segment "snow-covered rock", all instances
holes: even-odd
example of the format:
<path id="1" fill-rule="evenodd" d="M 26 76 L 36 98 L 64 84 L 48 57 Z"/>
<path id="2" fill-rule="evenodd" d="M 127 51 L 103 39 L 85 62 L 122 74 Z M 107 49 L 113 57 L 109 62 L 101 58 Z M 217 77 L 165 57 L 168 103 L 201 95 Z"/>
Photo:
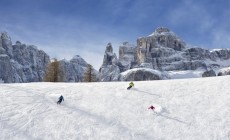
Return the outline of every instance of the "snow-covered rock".
<path id="1" fill-rule="evenodd" d="M 63 78 L 64 82 L 82 82 L 84 78 L 85 71 L 87 70 L 88 63 L 82 58 L 78 55 L 76 55 L 69 61 L 64 59 L 59 61 L 60 63 L 60 69 L 62 70 L 63 74 Z M 98 79 L 98 72 L 94 69 L 93 68 L 93 72 Z"/>
<path id="2" fill-rule="evenodd" d="M 218 72 L 218 76 L 230 75 L 230 67 L 225 67 L 227 68 L 220 69 L 219 74 Z"/>
<path id="3" fill-rule="evenodd" d="M 106 47 L 105 53 L 104 56 L 103 63 L 99 70 L 99 77 L 100 81 L 117 81 L 119 76 L 120 70 L 118 66 L 117 67 L 118 61 L 115 53 L 113 53 L 113 49 L 111 43 L 108 43 Z"/>
<path id="4" fill-rule="evenodd" d="M 208 70 L 210 71 L 205 71 L 202 75 L 202 77 L 212 77 L 216 76 L 216 74 L 214 70 Z"/>
<path id="5" fill-rule="evenodd" d="M 168 79 L 168 76 L 161 72 L 160 71 L 146 68 L 133 68 L 135 69 L 128 70 L 120 74 L 119 79 L 119 80 L 124 81 L 140 81 L 155 80 L 159 80 L 166 79 L 166 76 Z"/>
<path id="6" fill-rule="evenodd" d="M 117 57 L 115 53 L 113 53 L 113 48 L 111 43 L 108 43 L 106 47 L 105 53 L 104 56 L 103 63 L 104 67 L 106 65 L 113 65 L 117 63 Z"/>
<path id="7" fill-rule="evenodd" d="M 4 33 L 1 33 L 0 40 L 0 53 L 5 51 L 5 53 L 11 57 L 12 55 L 12 49 L 13 51 L 11 39 L 6 32 L 2 32 Z"/>
<path id="8" fill-rule="evenodd" d="M 124 42 L 119 48 L 119 60 L 118 65 L 120 69 L 121 72 L 125 71 L 131 68 L 132 67 L 132 63 L 134 63 L 134 58 L 135 50 L 136 46 L 133 45 L 128 43 L 129 42 Z"/>
<path id="9" fill-rule="evenodd" d="M 168 71 L 197 71 L 201 72 L 213 70 L 216 71 L 225 67 L 230 67 L 230 49 L 220 49 L 210 50 L 192 46 L 188 45 L 173 32 L 166 28 L 160 27 L 155 30 L 152 34 L 146 37 L 142 37 L 137 39 L 137 46 L 129 44 L 128 42 L 124 42 L 119 49 L 119 57 L 118 61 L 116 60 L 117 63 L 112 63 L 120 68 L 120 72 L 124 72 L 131 69 L 136 68 L 143 68 L 156 70 L 160 71 L 164 73 Z M 108 45 L 106 51 L 111 53 L 105 55 L 103 65 L 104 67 L 112 64 L 111 59 L 114 58 L 115 54 L 108 50 Z M 132 79 L 142 79 L 137 77 L 133 77 Z M 131 76 L 137 76 L 135 73 Z M 143 76 L 144 75 L 144 71 L 142 71 Z M 106 72 L 104 75 L 108 74 Z M 200 77 L 203 75 L 201 73 Z M 147 78 L 142 78 L 143 80 Z M 109 73 L 112 73 L 111 70 Z"/>
<path id="10" fill-rule="evenodd" d="M 120 70 L 118 66 L 116 65 L 109 65 L 105 66 L 102 66 L 99 71 L 100 75 L 99 74 L 100 78 L 100 81 L 104 82 L 111 81 L 118 81 L 119 79 Z"/>
<path id="11" fill-rule="evenodd" d="M 35 82 L 42 81 L 45 73 L 45 70 L 47 66 L 50 61 L 49 57 L 44 51 L 40 50 L 38 50 L 36 46 L 30 45 L 21 44 L 18 40 L 16 43 L 16 45 L 12 45 L 12 43 L 10 37 L 6 34 L 8 33 L 3 33 L 1 34 L 0 45 L 0 77 L 5 83 L 26 82 Z"/>

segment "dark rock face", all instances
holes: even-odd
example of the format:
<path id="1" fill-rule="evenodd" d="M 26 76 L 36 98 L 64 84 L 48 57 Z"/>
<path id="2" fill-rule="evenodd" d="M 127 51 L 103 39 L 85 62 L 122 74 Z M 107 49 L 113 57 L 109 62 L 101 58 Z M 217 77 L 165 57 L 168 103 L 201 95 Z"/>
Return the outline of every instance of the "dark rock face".
<path id="1" fill-rule="evenodd" d="M 130 70 L 130 72 L 126 72 L 128 73 L 123 76 L 120 75 L 119 80 L 126 81 L 140 81 L 155 80 L 161 80 L 162 78 L 161 73 L 159 72 L 155 72 L 154 70 L 150 70 L 138 68 L 137 70 Z"/>
<path id="2" fill-rule="evenodd" d="M 216 76 L 216 75 L 215 71 L 211 70 L 207 71 L 205 71 L 202 75 L 202 77 L 212 77 Z"/>
<path id="3" fill-rule="evenodd" d="M 22 44 L 18 41 L 17 40 L 16 45 L 12 45 L 11 39 L 10 38 L 6 33 L 2 33 L 1 35 L 0 44 L 0 79 L 6 83 L 28 82 L 36 82 L 43 81 L 44 73 L 45 75 L 45 70 L 47 66 L 50 61 L 49 57 L 44 51 L 40 50 L 38 50 L 35 46 Z"/>

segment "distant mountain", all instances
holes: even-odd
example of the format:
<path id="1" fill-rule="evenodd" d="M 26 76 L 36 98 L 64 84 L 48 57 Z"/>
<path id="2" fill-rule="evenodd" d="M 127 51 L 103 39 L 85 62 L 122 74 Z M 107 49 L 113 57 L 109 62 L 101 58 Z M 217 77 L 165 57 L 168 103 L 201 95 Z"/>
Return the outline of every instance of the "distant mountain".
<path id="1" fill-rule="evenodd" d="M 19 41 L 17 41 L 15 45 L 12 45 L 12 43 L 11 39 L 7 34 L 6 32 L 2 33 L 1 32 L 0 41 L 0 83 L 18 83 L 35 82 L 39 82 L 43 81 L 46 69 L 48 65 L 51 61 L 49 55 L 44 52 L 44 51 L 37 49 L 37 46 L 23 44 Z M 62 71 L 64 74 L 63 78 L 64 82 L 79 82 L 83 81 L 84 74 L 88 64 L 84 59 L 77 55 L 70 60 L 69 61 L 65 60 L 60 60 L 60 67 Z M 98 71 L 94 70 L 95 75 L 98 76 Z"/>
<path id="2" fill-rule="evenodd" d="M 141 37 L 137 39 L 137 44 L 135 45 L 125 42 L 119 47 L 119 53 L 118 57 L 113 51 L 112 43 L 107 44 L 102 65 L 99 70 L 99 72 L 94 69 L 93 72 L 96 76 L 98 81 L 132 81 L 153 80 L 170 79 L 183 78 L 206 77 L 213 76 L 230 75 L 230 49 L 219 49 L 209 50 L 197 47 L 189 46 L 173 32 L 166 28 L 160 27 L 155 30 L 152 34 L 146 37 Z M 0 35 L 0 83 L 40 82 L 43 81 L 46 69 L 51 61 L 49 56 L 43 51 L 36 48 L 38 47 L 31 45 L 26 45 L 18 41 L 13 45 L 10 37 L 5 32 Z M 70 60 L 59 60 L 61 69 L 64 75 L 63 78 L 63 82 L 83 82 L 84 74 L 87 68 L 88 63 L 78 55 L 76 55 Z"/>
<path id="3" fill-rule="evenodd" d="M 178 76 L 178 71 L 189 71 L 191 75 L 191 73 L 199 73 L 200 78 L 204 72 L 206 72 L 205 76 L 213 76 L 213 71 L 217 73 L 222 69 L 230 66 L 230 50 L 226 49 L 221 49 L 209 50 L 201 48 L 193 47 L 189 46 L 173 32 L 166 28 L 160 27 L 155 30 L 150 36 L 138 38 L 136 46 L 132 45 L 127 42 L 120 46 L 119 51 L 119 58 L 117 58 L 115 53 L 112 52 L 112 45 L 108 44 L 105 52 L 103 64 L 100 69 L 100 76 L 101 81 L 109 81 L 124 80 L 126 81 L 138 79 L 139 80 L 153 80 L 160 79 L 153 75 L 154 73 L 144 69 L 134 69 L 137 68 L 144 68 L 159 71 L 160 75 L 157 75 L 160 77 L 175 78 L 173 72 L 175 72 Z M 192 78 L 187 76 L 188 73 L 180 77 L 187 78 Z M 225 71 L 226 72 L 222 72 L 223 75 L 229 73 Z M 133 70 L 127 73 L 126 70 Z M 129 76 L 124 74 L 123 72 L 129 74 Z M 162 74 L 166 76 L 162 77 Z M 131 74 L 134 77 L 130 77 Z"/>
<path id="4" fill-rule="evenodd" d="M 61 68 L 64 74 L 64 82 L 82 82 L 84 78 L 84 74 L 87 69 L 88 63 L 82 58 L 78 55 L 74 56 L 70 61 L 68 61 L 64 59 L 59 61 L 60 63 L 60 70 Z M 93 72 L 98 78 L 98 72 L 94 69 L 93 68 Z"/>

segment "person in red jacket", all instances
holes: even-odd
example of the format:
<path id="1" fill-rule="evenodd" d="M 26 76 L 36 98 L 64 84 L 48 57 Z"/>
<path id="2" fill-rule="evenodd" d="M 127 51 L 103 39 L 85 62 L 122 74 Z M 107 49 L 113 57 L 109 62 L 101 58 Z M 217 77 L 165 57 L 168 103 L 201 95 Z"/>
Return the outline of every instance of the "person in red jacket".
<path id="1" fill-rule="evenodd" d="M 154 111 L 155 107 L 151 105 L 148 109 L 150 109 Z"/>
<path id="2" fill-rule="evenodd" d="M 151 109 L 155 114 L 159 114 L 158 113 L 155 109 L 157 108 L 152 105 L 147 109 Z"/>

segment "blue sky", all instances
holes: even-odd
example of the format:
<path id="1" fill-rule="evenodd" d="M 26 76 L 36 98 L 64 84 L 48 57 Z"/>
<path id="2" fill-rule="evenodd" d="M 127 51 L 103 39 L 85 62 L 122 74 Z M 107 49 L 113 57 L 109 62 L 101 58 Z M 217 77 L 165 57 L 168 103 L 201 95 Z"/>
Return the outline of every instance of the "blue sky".
<path id="1" fill-rule="evenodd" d="M 0 32 L 6 31 L 11 37 L 14 45 L 17 40 L 29 45 L 34 45 L 43 50 L 51 56 L 60 59 L 66 58 L 67 60 L 71 59 L 74 55 L 79 55 L 92 65 L 97 69 L 101 66 L 106 45 L 111 42 L 118 57 L 118 49 L 120 44 L 125 41 L 135 44 L 138 37 L 147 36 L 153 32 L 156 28 L 161 26 L 166 27 L 174 32 L 188 44 L 208 49 L 219 48 L 230 48 L 230 0 L 0 0 Z"/>

